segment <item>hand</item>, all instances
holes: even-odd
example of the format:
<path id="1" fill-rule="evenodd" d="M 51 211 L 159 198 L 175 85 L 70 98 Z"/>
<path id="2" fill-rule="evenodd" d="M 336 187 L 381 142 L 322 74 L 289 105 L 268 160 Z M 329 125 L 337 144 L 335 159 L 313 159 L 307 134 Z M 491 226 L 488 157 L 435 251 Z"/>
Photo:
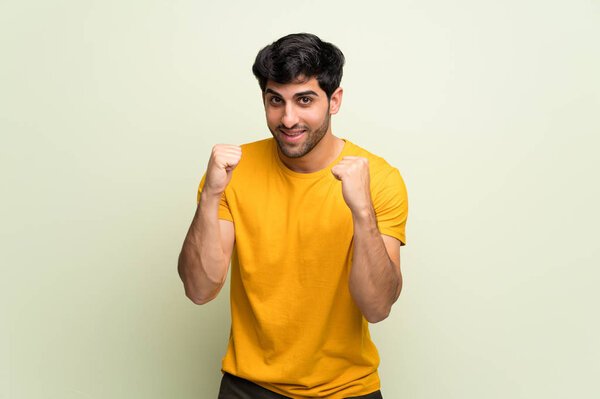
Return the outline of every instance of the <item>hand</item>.
<path id="1" fill-rule="evenodd" d="M 220 197 L 229 183 L 232 175 L 232 172 L 238 164 L 242 155 L 241 147 L 234 145 L 218 144 L 213 147 L 208 164 L 203 192 L 205 191 L 210 194 Z"/>
<path id="2" fill-rule="evenodd" d="M 342 192 L 345 202 L 353 213 L 369 210 L 372 206 L 370 191 L 370 185 L 369 164 L 367 159 L 363 157 L 351 156 L 346 156 L 338 163 L 332 167 L 331 171 L 335 178 L 342 182 Z"/>

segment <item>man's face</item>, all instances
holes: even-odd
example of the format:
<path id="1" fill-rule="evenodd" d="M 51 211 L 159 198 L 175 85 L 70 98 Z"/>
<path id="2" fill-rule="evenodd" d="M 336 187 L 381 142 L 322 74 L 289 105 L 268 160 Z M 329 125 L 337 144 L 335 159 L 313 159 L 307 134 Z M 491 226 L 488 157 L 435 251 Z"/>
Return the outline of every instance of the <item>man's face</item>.
<path id="1" fill-rule="evenodd" d="M 313 77 L 307 80 L 301 79 L 295 82 L 284 84 L 268 81 L 264 92 L 264 103 L 268 127 L 278 144 L 279 148 L 284 155 L 290 158 L 299 158 L 309 153 L 321 140 L 329 130 L 330 123 L 329 101 L 326 94 L 319 86 L 317 79 Z"/>

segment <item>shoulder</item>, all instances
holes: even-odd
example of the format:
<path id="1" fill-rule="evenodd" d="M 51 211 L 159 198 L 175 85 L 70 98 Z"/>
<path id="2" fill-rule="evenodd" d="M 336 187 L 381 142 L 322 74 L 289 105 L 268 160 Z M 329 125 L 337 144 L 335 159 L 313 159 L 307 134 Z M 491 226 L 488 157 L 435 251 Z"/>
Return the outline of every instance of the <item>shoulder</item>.
<path id="1" fill-rule="evenodd" d="M 347 155 L 360 156 L 367 158 L 369 162 L 369 168 L 371 183 L 371 189 L 374 201 L 378 202 L 383 199 L 387 198 L 406 199 L 406 188 L 404 180 L 397 168 L 391 165 L 383 158 L 357 145 L 346 140 L 349 146 Z"/>
<path id="2" fill-rule="evenodd" d="M 398 173 L 398 169 L 392 166 L 383 158 L 347 140 L 346 141 L 348 146 L 347 155 L 364 157 L 369 161 L 369 165 L 370 173 L 372 178 L 381 178 L 389 176 L 391 174 Z"/>
<path id="3" fill-rule="evenodd" d="M 264 165 L 264 162 L 268 162 L 272 158 L 274 139 L 272 138 L 271 138 L 261 140 L 240 145 L 242 152 L 242 156 L 238 168 L 243 169 L 249 168 L 252 169 L 258 165 Z"/>
<path id="4" fill-rule="evenodd" d="M 273 138 L 264 139 L 248 143 L 242 144 L 240 146 L 243 152 L 253 153 L 258 153 L 270 151 L 272 150 Z"/>
<path id="5" fill-rule="evenodd" d="M 232 188 L 241 183 L 246 184 L 250 181 L 255 181 L 265 174 L 270 173 L 273 169 L 274 139 L 269 138 L 249 143 L 241 144 L 242 154 L 240 161 L 235 169 L 228 187 Z"/>
<path id="6" fill-rule="evenodd" d="M 403 228 L 408 210 L 407 190 L 403 179 L 398 169 L 390 164 L 383 158 L 354 144 L 350 143 L 350 155 L 366 157 L 369 161 L 369 167 L 371 182 L 371 190 L 373 205 L 377 216 L 379 230 L 384 234 L 398 238 L 404 245 L 405 239 Z"/>

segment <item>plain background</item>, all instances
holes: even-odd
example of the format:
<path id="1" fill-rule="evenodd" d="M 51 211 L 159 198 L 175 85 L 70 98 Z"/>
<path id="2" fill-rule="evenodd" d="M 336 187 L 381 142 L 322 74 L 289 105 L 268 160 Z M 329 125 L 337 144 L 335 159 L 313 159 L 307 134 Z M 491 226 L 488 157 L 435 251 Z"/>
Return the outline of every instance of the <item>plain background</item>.
<path id="1" fill-rule="evenodd" d="M 334 132 L 385 158 L 403 174 L 409 193 L 408 245 L 402 248 L 403 292 L 388 319 L 370 328 L 381 355 L 382 390 L 386 399 L 483 398 L 598 398 L 599 353 L 599 216 L 600 4 L 597 0 L 545 1 L 299 1 L 223 2 L 159 0 L 47 1 L 0 1 L 1 259 L 0 292 L 0 399 L 215 398 L 229 331 L 228 287 L 212 302 L 200 308 L 185 298 L 176 270 L 177 256 L 195 209 L 196 191 L 212 146 L 218 142 L 239 144 L 268 137 L 259 89 L 249 69 L 259 48 L 288 33 L 309 31 L 339 46 L 347 57 L 342 111 L 332 119 Z"/>

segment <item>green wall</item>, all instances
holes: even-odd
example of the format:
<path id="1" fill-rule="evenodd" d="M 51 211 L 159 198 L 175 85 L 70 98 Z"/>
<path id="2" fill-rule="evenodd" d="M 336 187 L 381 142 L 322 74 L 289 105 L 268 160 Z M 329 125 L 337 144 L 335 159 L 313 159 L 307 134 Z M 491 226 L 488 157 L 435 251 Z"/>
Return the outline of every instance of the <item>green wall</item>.
<path id="1" fill-rule="evenodd" d="M 600 354 L 598 312 L 599 249 L 598 240 L 600 97 L 600 7 L 598 1 L 448 1 L 437 0 L 373 2 L 325 1 L 204 2 L 200 1 L 1 1 L 0 5 L 0 245 L 0 399 L 216 398 L 229 329 L 228 288 L 209 304 L 197 307 L 185 297 L 176 270 L 177 257 L 195 208 L 196 190 L 214 143 L 240 144 L 268 137 L 258 86 L 249 70 L 258 49 L 289 32 L 310 31 L 338 45 L 346 54 L 344 105 L 333 121 L 333 132 L 382 156 L 401 171 L 407 185 L 410 205 L 406 246 L 401 249 L 404 289 L 389 318 L 370 329 L 381 354 L 382 391 L 387 399 L 460 399 L 597 397 Z"/>

